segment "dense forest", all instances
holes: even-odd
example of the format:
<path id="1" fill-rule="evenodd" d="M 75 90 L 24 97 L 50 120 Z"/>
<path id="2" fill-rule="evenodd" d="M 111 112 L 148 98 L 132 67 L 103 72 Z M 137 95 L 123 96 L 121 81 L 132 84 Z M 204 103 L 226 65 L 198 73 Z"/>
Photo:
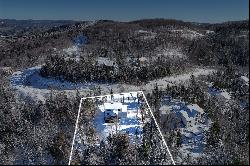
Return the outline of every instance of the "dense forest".
<path id="1" fill-rule="evenodd" d="M 144 85 L 151 81 L 157 81 L 169 77 L 173 78 L 193 71 L 194 68 L 211 68 L 215 71 L 209 75 L 201 76 L 191 76 L 186 83 L 179 84 L 163 82 L 168 85 L 163 88 L 155 84 L 154 89 L 145 89 L 146 97 L 164 134 L 165 139 L 177 164 L 242 164 L 249 165 L 249 82 L 245 81 L 242 76 L 249 78 L 249 20 L 211 24 L 205 24 L 163 19 L 149 19 L 126 22 L 119 22 L 108 20 L 101 20 L 93 22 L 57 21 L 19 21 L 2 19 L 0 26 L 0 120 L 0 164 L 67 164 L 70 152 L 80 98 L 93 95 L 103 95 L 107 94 L 100 87 L 105 83 L 115 84 L 118 88 L 122 84 L 138 86 L 138 89 L 144 89 Z M 109 137 L 108 144 L 102 143 L 98 146 L 87 145 L 82 154 L 83 158 L 76 155 L 72 164 L 169 164 L 169 159 L 159 140 L 159 134 L 153 122 L 144 126 L 145 136 L 141 145 L 130 145 L 126 134 L 119 134 Z M 180 132 L 175 132 L 170 126 L 176 123 L 177 117 L 172 113 L 162 120 L 160 112 L 161 100 L 167 96 L 180 99 L 188 103 L 198 104 L 204 111 L 213 123 L 205 135 L 206 146 L 200 157 L 195 159 L 191 156 L 183 157 L 180 149 L 183 145 L 182 137 Z M 81 83 L 96 83 L 100 85 L 97 93 L 95 88 L 84 91 L 80 89 L 72 90 L 74 95 L 69 95 L 68 90 L 48 89 L 37 89 L 27 84 L 17 85 L 24 88 L 29 95 L 37 92 L 47 100 L 44 101 L 25 96 L 25 91 L 20 91 L 9 82 L 14 73 L 39 65 L 39 76 L 47 80 L 58 80 L 62 82 Z M 85 114 L 89 116 L 84 119 L 85 132 L 94 133 L 92 118 L 94 114 L 94 109 L 86 106 Z M 230 100 L 208 95 L 209 87 L 216 90 L 230 92 Z M 78 36 L 84 37 L 84 42 L 79 44 Z M 114 88 L 108 93 L 118 92 L 118 90 Z M 69 49 L 76 49 L 71 53 L 67 53 Z M 125 88 L 124 91 L 129 91 L 134 89 Z M 93 141 L 93 137 L 89 137 L 89 142 Z"/>
<path id="2" fill-rule="evenodd" d="M 45 77 L 51 76 L 56 77 L 62 77 L 67 80 L 75 82 L 84 82 L 89 81 L 102 82 L 122 82 L 136 84 L 182 72 L 192 65 L 217 66 L 228 66 L 235 65 L 243 68 L 248 66 L 249 60 L 248 54 L 249 50 L 248 44 L 249 40 L 248 36 L 244 36 L 248 26 L 248 22 L 226 24 L 224 25 L 215 25 L 209 28 L 215 32 L 192 40 L 190 40 L 171 34 L 167 29 L 171 29 L 175 27 L 181 28 L 185 25 L 184 29 L 191 27 L 200 31 L 204 31 L 203 27 L 173 21 L 166 22 L 158 20 L 159 26 L 156 22 L 155 28 L 151 28 L 149 19 L 148 21 L 134 22 L 128 24 L 124 23 L 104 22 L 103 24 L 99 23 L 90 29 L 86 29 L 82 31 L 88 37 L 88 43 L 80 48 L 80 60 L 66 58 L 60 54 L 55 53 L 47 58 L 45 65 L 41 71 L 41 75 Z M 157 33 L 156 37 L 150 40 L 140 40 L 134 32 L 139 26 L 146 27 L 147 33 Z M 165 53 L 158 53 L 160 49 L 165 50 L 176 48 L 180 48 L 180 52 L 189 58 L 180 57 L 172 59 L 163 55 Z M 108 58 L 111 64 L 98 63 L 98 57 L 103 57 Z M 162 26 L 167 28 L 162 30 Z"/>

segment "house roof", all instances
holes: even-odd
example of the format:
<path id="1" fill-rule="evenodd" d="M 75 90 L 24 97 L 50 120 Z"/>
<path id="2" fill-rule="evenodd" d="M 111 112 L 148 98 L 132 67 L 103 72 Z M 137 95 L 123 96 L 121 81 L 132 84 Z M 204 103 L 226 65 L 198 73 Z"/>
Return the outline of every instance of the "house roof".
<path id="1" fill-rule="evenodd" d="M 182 115 L 186 120 L 187 121 L 191 121 L 192 122 L 193 121 L 193 117 L 192 116 L 190 117 L 186 111 L 182 110 L 180 112 Z"/>
<path id="2" fill-rule="evenodd" d="M 188 109 L 191 111 L 195 110 L 196 111 L 202 114 L 204 113 L 204 110 L 200 107 L 198 106 L 200 105 L 194 104 L 190 104 L 192 105 L 187 105 Z"/>
<path id="3" fill-rule="evenodd" d="M 113 110 L 118 109 L 122 109 L 122 111 L 127 111 L 127 105 L 123 105 L 122 103 L 115 102 L 113 103 L 104 103 L 104 109 L 107 110 L 108 109 Z"/>

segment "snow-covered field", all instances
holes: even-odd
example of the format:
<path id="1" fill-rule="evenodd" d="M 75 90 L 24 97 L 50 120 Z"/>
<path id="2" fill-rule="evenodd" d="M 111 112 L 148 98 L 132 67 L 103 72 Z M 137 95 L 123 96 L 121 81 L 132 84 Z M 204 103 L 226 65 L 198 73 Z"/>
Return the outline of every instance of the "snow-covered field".
<path id="1" fill-rule="evenodd" d="M 182 138 L 182 143 L 180 149 L 180 150 L 185 157 L 188 153 L 189 154 L 193 157 L 198 157 L 202 152 L 205 145 L 204 138 L 204 132 L 209 129 L 211 122 L 207 117 L 205 113 L 202 108 L 201 108 L 196 104 L 188 104 L 182 101 L 177 100 L 175 99 L 171 99 L 171 97 L 166 97 L 162 100 L 161 104 L 162 104 L 160 109 L 161 111 L 162 116 L 163 120 L 165 115 L 169 113 L 174 112 L 180 121 L 177 127 L 173 123 L 173 126 L 175 129 L 180 131 Z"/>
<path id="2" fill-rule="evenodd" d="M 10 80 L 12 87 L 17 90 L 18 94 L 24 97 L 27 97 L 35 101 L 39 100 L 44 102 L 46 98 L 50 97 L 51 90 L 49 89 L 53 88 L 53 92 L 65 91 L 68 96 L 72 96 L 76 95 L 76 89 L 79 91 L 80 95 L 86 96 L 86 95 L 92 93 L 94 88 L 100 87 L 102 94 L 109 94 L 111 89 L 112 89 L 114 93 L 118 93 L 126 91 L 137 91 L 142 90 L 146 93 L 150 92 L 154 88 L 156 83 L 158 84 L 159 88 L 165 88 L 169 85 L 184 84 L 189 80 L 192 73 L 196 77 L 202 75 L 208 75 L 215 71 L 213 69 L 195 68 L 192 72 L 179 75 L 176 75 L 168 77 L 163 77 L 165 78 L 150 81 L 146 84 L 138 86 L 134 85 L 122 84 L 111 84 L 89 83 L 79 83 L 75 84 L 71 82 L 57 79 L 53 78 L 45 78 L 40 76 L 39 73 L 41 66 L 37 66 L 35 67 L 29 68 L 25 70 L 21 71 L 14 72 Z"/>

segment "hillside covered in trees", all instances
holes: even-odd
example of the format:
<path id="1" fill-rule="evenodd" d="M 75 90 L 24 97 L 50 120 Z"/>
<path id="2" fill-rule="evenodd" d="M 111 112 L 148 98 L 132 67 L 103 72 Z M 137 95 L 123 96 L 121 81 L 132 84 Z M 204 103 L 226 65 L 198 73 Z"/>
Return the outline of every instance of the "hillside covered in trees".
<path id="1" fill-rule="evenodd" d="M 249 34 L 249 20 L 211 24 L 207 23 L 198 23 L 167 19 L 147 19 L 128 22 L 121 22 L 109 20 L 89 21 L 43 21 L 33 20 L 23 21 L 0 19 L 0 30 L 0 147 L 0 164 L 67 164 L 69 157 L 80 99 L 83 97 L 135 91 L 143 91 L 162 131 L 176 164 L 249 164 Z M 103 142 L 97 146 L 88 146 L 81 152 L 82 156 L 76 156 L 74 164 L 158 164 L 169 160 L 162 151 L 158 134 L 155 129 L 155 124 L 150 123 L 145 126 L 145 144 L 141 146 L 130 144 L 126 134 L 117 134 L 109 137 L 108 143 Z M 91 132 L 95 107 L 87 108 L 84 126 Z M 194 113 L 201 109 L 202 116 Z M 196 106 L 196 110 L 192 112 L 191 106 Z"/>

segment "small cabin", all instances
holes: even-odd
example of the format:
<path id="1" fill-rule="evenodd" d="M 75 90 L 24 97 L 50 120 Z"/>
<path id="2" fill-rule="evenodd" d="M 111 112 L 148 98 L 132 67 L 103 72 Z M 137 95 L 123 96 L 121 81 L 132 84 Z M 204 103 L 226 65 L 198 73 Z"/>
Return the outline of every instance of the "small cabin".
<path id="1" fill-rule="evenodd" d="M 126 118 L 127 116 L 127 105 L 123 105 L 122 103 L 117 103 L 111 102 L 113 103 L 104 103 L 104 118 L 105 122 L 114 122 L 118 119 L 122 118 Z"/>

